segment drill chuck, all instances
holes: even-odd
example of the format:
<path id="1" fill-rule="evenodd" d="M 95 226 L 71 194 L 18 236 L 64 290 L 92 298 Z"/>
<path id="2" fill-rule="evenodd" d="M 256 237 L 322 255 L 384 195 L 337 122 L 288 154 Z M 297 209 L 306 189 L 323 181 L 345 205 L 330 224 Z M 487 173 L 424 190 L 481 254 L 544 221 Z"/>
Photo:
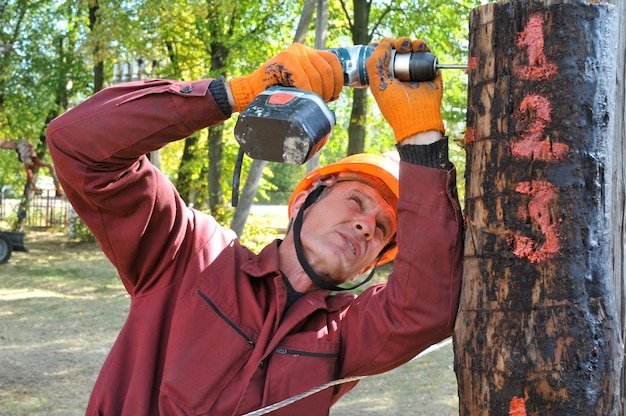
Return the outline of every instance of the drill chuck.
<path id="1" fill-rule="evenodd" d="M 415 82 L 430 81 L 434 79 L 439 68 L 437 56 L 429 52 L 396 53 L 393 49 L 389 67 L 389 72 L 391 76 L 402 81 L 411 81 Z M 367 87 L 369 84 L 366 68 L 366 61 L 373 51 L 374 47 L 370 46 L 357 45 L 350 47 L 327 49 L 337 55 L 342 65 L 344 74 L 344 85 L 357 88 Z"/>

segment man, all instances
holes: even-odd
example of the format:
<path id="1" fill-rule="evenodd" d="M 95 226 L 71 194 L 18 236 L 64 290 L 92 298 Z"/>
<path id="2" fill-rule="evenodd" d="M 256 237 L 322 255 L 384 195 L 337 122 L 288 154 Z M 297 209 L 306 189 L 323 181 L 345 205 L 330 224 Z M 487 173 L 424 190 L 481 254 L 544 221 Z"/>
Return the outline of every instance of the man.
<path id="1" fill-rule="evenodd" d="M 276 83 L 314 91 L 326 101 L 337 99 L 343 84 L 341 64 L 333 54 L 293 44 L 249 76 L 232 79 L 183 82 L 156 80 L 115 86 L 100 92 L 52 122 L 48 129 L 48 143 L 66 194 L 117 269 L 132 299 L 128 318 L 104 365 L 87 406 L 88 415 L 240 415 L 280 401 L 337 378 L 380 373 L 401 365 L 432 344 L 450 336 L 457 310 L 461 272 L 461 219 L 440 111 L 442 84 L 440 75 L 433 82 L 404 84 L 390 77 L 387 70 L 393 47 L 399 52 L 428 50 L 424 41 L 383 39 L 366 63 L 373 95 L 396 136 L 400 158 L 398 183 L 397 165 L 381 156 L 357 155 L 316 171 L 300 182 L 291 199 L 289 213 L 292 224 L 283 241 L 276 240 L 257 255 L 240 245 L 233 232 L 218 225 L 214 218 L 186 207 L 171 184 L 143 155 L 212 124 L 219 123 L 246 107 L 257 94 Z M 324 390 L 272 413 L 284 415 L 327 415 L 331 406 L 356 383 L 350 383 Z M 344 291 L 333 295 L 337 285 L 354 279 L 363 272 L 394 258 L 394 269 L 386 284 L 373 285 L 357 297 Z"/>

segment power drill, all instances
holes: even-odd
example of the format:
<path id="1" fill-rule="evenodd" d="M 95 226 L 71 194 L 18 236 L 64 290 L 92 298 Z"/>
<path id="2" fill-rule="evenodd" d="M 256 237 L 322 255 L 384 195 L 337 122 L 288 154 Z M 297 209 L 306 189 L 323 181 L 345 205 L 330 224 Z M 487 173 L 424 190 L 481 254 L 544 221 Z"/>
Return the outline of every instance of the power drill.
<path id="1" fill-rule="evenodd" d="M 326 142 L 335 124 L 335 114 L 317 94 L 289 87 L 276 86 L 263 92 L 240 114 L 234 130 L 235 137 L 244 152 L 251 158 L 293 164 L 302 164 L 309 160 Z M 436 56 L 428 52 L 419 52 L 400 54 L 394 52 L 391 58 L 389 70 L 391 75 L 402 81 L 414 81 L 418 82 L 433 80 L 439 68 L 461 68 L 461 65 L 439 65 Z M 373 46 L 357 46 L 343 48 L 327 49 L 337 55 L 342 65 L 344 76 L 344 85 L 358 88 L 367 87 L 369 82 L 365 66 L 367 58 L 372 54 Z"/>

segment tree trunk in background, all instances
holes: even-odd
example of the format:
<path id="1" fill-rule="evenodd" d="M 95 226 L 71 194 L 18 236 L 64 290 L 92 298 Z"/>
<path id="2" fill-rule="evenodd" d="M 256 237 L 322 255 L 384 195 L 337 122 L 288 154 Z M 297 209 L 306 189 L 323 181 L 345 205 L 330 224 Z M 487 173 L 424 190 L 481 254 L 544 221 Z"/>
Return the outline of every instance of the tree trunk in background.
<path id="1" fill-rule="evenodd" d="M 322 49 L 326 47 L 328 28 L 328 0 L 317 0 L 317 15 L 315 29 L 316 27 L 315 38 L 315 42 L 314 47 L 317 49 Z M 316 152 L 306 164 L 306 173 L 308 173 L 320 166 L 320 153 Z"/>
<path id="2" fill-rule="evenodd" d="M 617 415 L 623 349 L 613 290 L 611 239 L 615 224 L 622 226 L 623 203 L 616 209 L 612 177 L 615 122 L 625 114 L 615 112 L 615 46 L 617 19 L 615 7 L 604 4 L 562 0 L 510 0 L 476 8 L 471 15 L 466 149 L 467 153 L 466 229 L 463 291 L 454 342 L 461 415 Z M 616 168 L 623 174 L 622 162 Z"/>
<path id="3" fill-rule="evenodd" d="M 348 135 L 349 139 L 348 144 L 347 155 L 350 155 L 363 152 L 365 147 L 365 141 L 366 131 L 365 129 L 368 109 L 367 90 L 363 89 L 354 89 L 351 114 L 348 129 Z M 368 45 L 371 41 L 371 37 L 368 32 L 369 18 L 371 7 L 371 1 L 367 0 L 354 0 L 353 4 L 354 10 L 354 23 L 351 27 L 352 39 L 354 45 Z"/>
<path id="4" fill-rule="evenodd" d="M 213 126 L 209 128 L 208 143 L 208 157 L 209 161 L 208 168 L 208 191 L 209 207 L 211 212 L 215 213 L 218 206 L 222 204 L 222 189 L 221 185 L 223 174 L 222 176 L 223 139 L 224 125 L 222 122 L 221 124 Z"/>
<path id="5" fill-rule="evenodd" d="M 93 54 L 94 60 L 93 72 L 94 78 L 94 87 L 93 92 L 95 93 L 103 89 L 104 83 L 104 63 L 100 57 L 100 41 L 97 41 L 94 46 Z M 97 0 L 89 3 L 89 27 L 92 33 L 99 23 L 98 10 L 99 12 L 99 1 Z"/>
<path id="6" fill-rule="evenodd" d="M 37 143 L 32 143 L 40 160 L 45 160 L 48 150 L 46 139 L 46 128 L 51 121 L 58 116 L 61 111 L 67 110 L 69 106 L 67 84 L 68 74 L 65 45 L 61 38 L 57 45 L 58 60 L 59 66 L 62 69 L 56 80 L 55 97 L 56 108 L 50 110 L 47 116 L 39 136 Z M 16 230 L 23 231 L 25 223 L 31 203 L 33 191 L 30 182 L 26 180 L 24 187 L 17 214 Z M 38 172 L 38 168 L 34 167 L 33 172 L 36 181 L 36 176 Z M 57 172 L 54 172 L 55 177 Z"/>
<path id="7" fill-rule="evenodd" d="M 244 187 L 239 198 L 239 202 L 232 220 L 230 228 L 239 236 L 241 236 L 255 196 L 260 181 L 262 177 L 264 167 L 268 163 L 266 161 L 255 159 L 250 166 Z"/>
<path id="8" fill-rule="evenodd" d="M 246 179 L 245 184 L 240 196 L 238 205 L 235 211 L 230 227 L 239 236 L 241 236 L 255 196 L 262 176 L 263 170 L 268 161 L 260 160 L 253 160 Z M 313 14 L 312 11 L 319 0 L 306 0 L 303 9 L 297 29 L 294 38 L 294 42 L 304 43 Z"/>
<path id="9" fill-rule="evenodd" d="M 317 0 L 305 0 L 296 31 L 294 38 L 294 42 L 304 43 L 307 34 L 318 2 Z"/>
<path id="10" fill-rule="evenodd" d="M 191 190 L 193 181 L 191 173 L 191 167 L 198 141 L 198 132 L 185 139 L 183 153 L 179 163 L 178 174 L 176 178 L 175 186 L 184 202 L 189 205 L 193 200 L 191 194 Z"/>
<path id="11" fill-rule="evenodd" d="M 218 207 L 222 205 L 222 190 L 221 183 L 223 179 L 222 169 L 223 163 L 223 157 L 224 123 L 209 127 L 208 136 L 208 170 L 207 174 L 208 194 L 209 209 L 213 215 L 217 215 Z M 227 59 L 230 53 L 229 47 L 219 38 L 215 38 L 210 44 L 211 56 L 211 73 L 217 73 L 225 68 Z M 213 22 L 218 19 L 210 15 L 206 19 L 219 27 L 219 21 Z M 214 28 L 211 33 L 219 33 L 219 29 Z M 222 73 L 222 76 L 226 74 Z"/>

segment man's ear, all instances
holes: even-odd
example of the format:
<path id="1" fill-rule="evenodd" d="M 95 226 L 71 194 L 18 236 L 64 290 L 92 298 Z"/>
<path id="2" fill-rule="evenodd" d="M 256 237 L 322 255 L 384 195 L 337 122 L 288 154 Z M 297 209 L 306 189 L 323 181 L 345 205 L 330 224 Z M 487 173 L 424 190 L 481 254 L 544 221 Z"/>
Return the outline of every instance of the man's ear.
<path id="1" fill-rule="evenodd" d="M 294 198 L 293 202 L 290 208 L 289 217 L 290 219 L 294 219 L 297 215 L 299 211 L 302 207 L 309 193 L 308 191 L 304 190 L 298 193 Z"/>

